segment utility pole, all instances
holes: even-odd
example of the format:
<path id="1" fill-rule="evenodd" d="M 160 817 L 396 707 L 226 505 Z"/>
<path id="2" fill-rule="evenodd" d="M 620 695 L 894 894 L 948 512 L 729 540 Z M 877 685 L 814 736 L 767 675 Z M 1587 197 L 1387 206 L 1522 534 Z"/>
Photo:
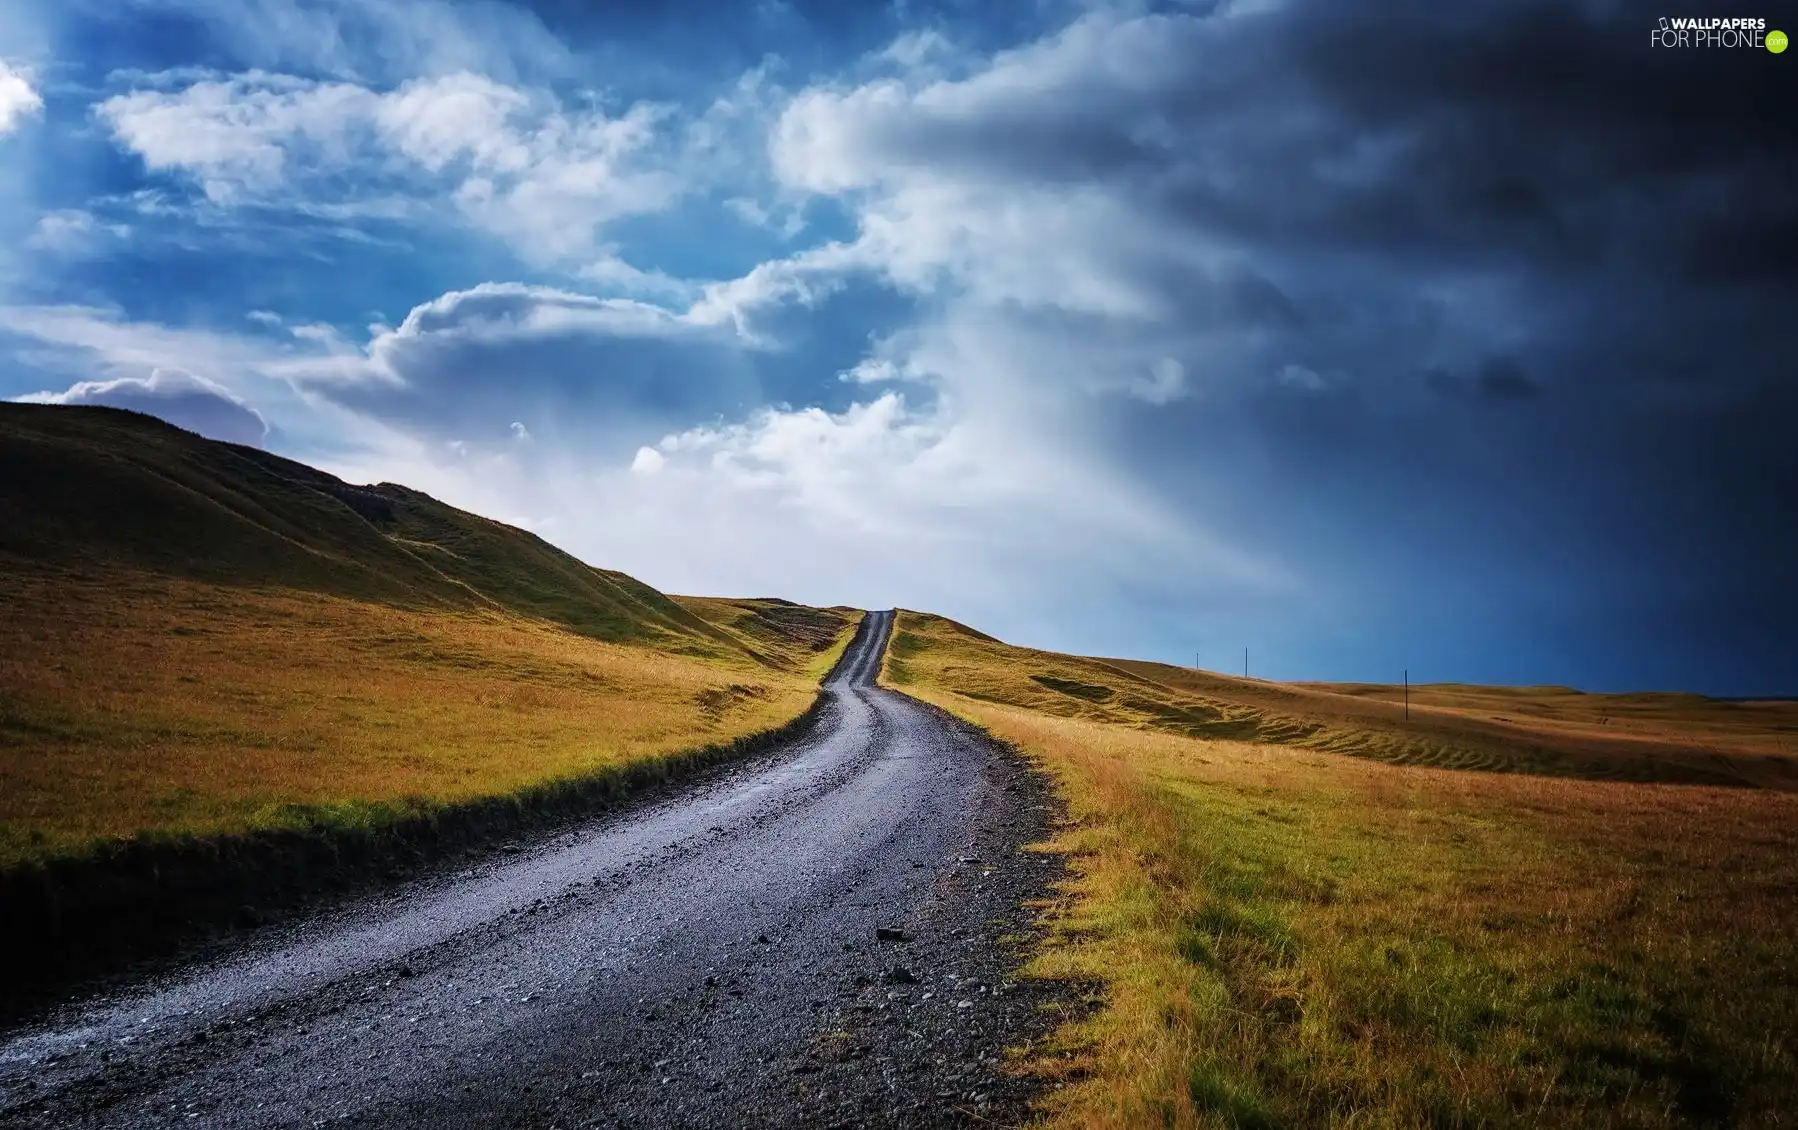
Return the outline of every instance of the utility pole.
<path id="1" fill-rule="evenodd" d="M 1249 649 L 1245 646 L 1244 653 L 1244 677 L 1247 678 L 1249 674 Z"/>
<path id="2" fill-rule="evenodd" d="M 1407 721 L 1409 716 L 1408 707 L 1408 669 L 1404 670 L 1404 701 L 1405 705 L 1404 710 L 1404 716 Z"/>

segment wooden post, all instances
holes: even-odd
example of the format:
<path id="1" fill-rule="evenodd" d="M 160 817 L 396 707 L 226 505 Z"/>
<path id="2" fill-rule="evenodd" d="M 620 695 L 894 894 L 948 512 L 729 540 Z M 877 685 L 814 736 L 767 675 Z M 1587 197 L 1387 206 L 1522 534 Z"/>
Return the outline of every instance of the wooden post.
<path id="1" fill-rule="evenodd" d="M 1405 709 L 1404 716 L 1407 721 L 1409 716 L 1408 709 L 1408 669 L 1404 670 L 1404 680 L 1405 688 L 1404 693 Z"/>

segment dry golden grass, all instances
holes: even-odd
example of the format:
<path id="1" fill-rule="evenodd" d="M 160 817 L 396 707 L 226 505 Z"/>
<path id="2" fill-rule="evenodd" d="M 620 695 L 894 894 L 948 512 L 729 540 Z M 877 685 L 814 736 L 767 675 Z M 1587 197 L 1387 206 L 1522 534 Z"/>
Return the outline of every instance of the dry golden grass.
<path id="1" fill-rule="evenodd" d="M 703 658 L 597 641 L 544 621 L 499 611 L 406 609 L 316 593 L 224 586 L 135 572 L 89 570 L 82 580 L 45 570 L 0 572 L 0 866 L 82 850 L 96 841 L 145 833 L 209 834 L 321 819 L 354 821 L 391 804 L 443 802 L 497 794 L 776 727 L 810 706 L 820 676 L 847 643 L 854 615 L 814 616 L 808 638 L 760 638 L 760 663 L 747 653 Z"/>
<path id="2" fill-rule="evenodd" d="M 1798 703 L 1787 700 L 1722 701 L 1689 694 L 1656 693 L 1594 694 L 1563 687 L 1501 687 L 1454 684 L 1430 684 L 1408 688 L 1412 717 L 1466 719 L 1503 723 L 1519 730 L 1588 738 L 1633 740 L 1653 746 L 1680 745 L 1745 755 L 1798 756 Z M 1400 685 L 1307 683 L 1293 689 L 1376 704 L 1387 718 L 1401 711 L 1406 692 Z"/>
<path id="3" fill-rule="evenodd" d="M 1133 720 L 1042 708 L 1044 655 L 977 639 L 947 622 L 903 613 L 888 680 L 975 721 L 1034 756 L 1070 799 L 1072 821 L 1055 847 L 1070 853 L 1075 877 L 1035 973 L 1105 981 L 1108 1006 L 1037 1052 L 1034 1067 L 1062 1078 L 1047 1119 L 1061 1126 L 1786 1126 L 1798 1077 L 1798 793 L 1585 780 L 1401 766 L 1273 743 L 1190 738 Z M 1085 661 L 1068 661 L 1050 678 L 1075 681 Z"/>
<path id="4" fill-rule="evenodd" d="M 779 600 L 680 596 L 672 596 L 673 601 L 702 620 L 732 634 L 746 653 L 764 663 L 803 672 L 815 682 L 823 680 L 841 652 L 845 627 L 859 623 L 859 611 L 845 607 L 815 608 Z"/>
<path id="5" fill-rule="evenodd" d="M 1110 661 L 1110 665 L 1188 694 L 1216 699 L 1266 714 L 1299 717 L 1320 725 L 1317 734 L 1298 744 L 1404 763 L 1463 768 L 1506 769 L 1605 779 L 1656 780 L 1798 788 L 1798 701 L 1722 701 L 1684 693 L 1592 694 L 1561 687 L 1498 687 L 1439 684 L 1410 687 L 1407 720 L 1402 686 L 1380 684 L 1274 683 L 1137 661 Z"/>
<path id="6" fill-rule="evenodd" d="M 914 649 L 929 648 L 932 677 L 972 698 L 1025 706 L 1041 712 L 1204 738 L 1251 741 L 1346 754 L 1399 764 L 1521 772 L 1598 779 L 1740 785 L 1798 789 L 1798 702 L 1730 703 L 1680 695 L 1584 695 L 1558 688 L 1417 688 L 1410 719 L 1405 719 L 1396 688 L 1359 686 L 1344 694 L 1320 685 L 1282 684 L 1136 661 L 1094 659 L 1008 647 L 943 618 L 912 613 L 894 638 L 892 675 L 904 682 Z"/>

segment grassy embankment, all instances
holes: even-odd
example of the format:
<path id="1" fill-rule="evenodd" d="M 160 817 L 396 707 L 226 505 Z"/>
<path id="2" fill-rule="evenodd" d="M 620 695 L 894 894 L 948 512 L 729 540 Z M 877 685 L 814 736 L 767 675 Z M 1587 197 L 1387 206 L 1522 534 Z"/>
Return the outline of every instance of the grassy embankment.
<path id="1" fill-rule="evenodd" d="M 256 451 L 206 441 L 146 418 L 118 412 L 0 405 L 0 872 L 91 853 L 128 839 L 182 840 L 278 829 L 369 828 L 483 797 L 505 796 L 744 738 L 795 720 L 814 702 L 818 681 L 846 645 L 859 615 L 774 602 L 670 598 L 622 574 L 591 568 L 523 532 L 461 512 L 400 486 L 352 487 L 312 469 Z"/>
<path id="2" fill-rule="evenodd" d="M 972 720 L 1031 754 L 1070 798 L 1071 822 L 1060 839 L 1076 875 L 1035 973 L 1104 981 L 1107 1005 L 1028 1058 L 1064 1083 L 1047 1110 L 1051 1124 L 1073 1126 L 1571 1126 L 1790 1125 L 1798 1068 L 1798 792 L 1791 791 L 1798 713 L 1792 704 L 1728 704 L 1681 696 L 1582 696 L 1556 689 L 1415 688 L 1409 726 L 1384 689 L 1280 686 L 1147 664 L 1102 662 L 1013 648 L 936 617 L 902 613 L 885 675 L 889 682 Z"/>

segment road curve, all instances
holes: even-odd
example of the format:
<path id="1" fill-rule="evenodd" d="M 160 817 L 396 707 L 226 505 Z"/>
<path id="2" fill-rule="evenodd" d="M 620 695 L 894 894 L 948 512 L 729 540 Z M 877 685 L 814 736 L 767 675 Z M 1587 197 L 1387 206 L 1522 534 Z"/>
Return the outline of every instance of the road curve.
<path id="1" fill-rule="evenodd" d="M 930 1073 L 952 1069 L 917 1009 L 961 996 L 996 1002 L 1002 986 L 948 973 L 948 959 L 911 952 L 911 941 L 875 940 L 878 926 L 942 935 L 973 951 L 977 924 L 957 921 L 962 904 L 984 915 L 979 894 L 994 873 L 992 831 L 1019 826 L 1029 791 L 988 742 L 913 700 L 874 685 L 893 613 L 872 613 L 826 686 L 827 704 L 812 734 L 785 749 L 633 813 L 597 820 L 533 846 L 250 938 L 234 951 L 102 998 L 69 1004 L 41 1025 L 0 1035 L 0 1125 L 21 1127 L 720 1126 L 809 1123 L 807 1057 L 846 1033 L 844 1017 L 885 1020 L 892 1040 L 924 1040 L 910 1076 L 888 1078 L 892 1111 L 870 1091 L 860 1106 L 908 1124 L 960 1091 L 940 1090 Z M 903 963 L 931 962 L 915 986 Z M 987 863 L 968 854 L 988 835 Z"/>

